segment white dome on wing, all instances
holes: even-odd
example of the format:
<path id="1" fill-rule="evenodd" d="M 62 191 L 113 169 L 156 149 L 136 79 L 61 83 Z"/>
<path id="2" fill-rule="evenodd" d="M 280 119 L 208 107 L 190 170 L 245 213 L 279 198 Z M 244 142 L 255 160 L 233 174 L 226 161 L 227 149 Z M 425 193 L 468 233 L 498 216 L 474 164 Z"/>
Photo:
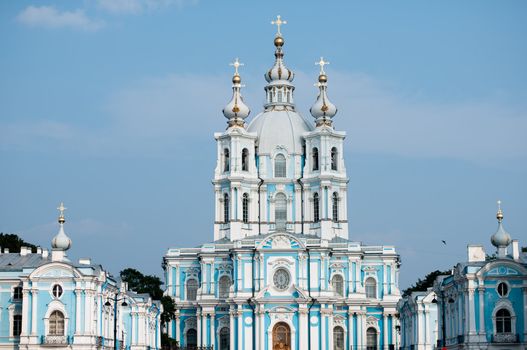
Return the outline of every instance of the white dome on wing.
<path id="1" fill-rule="evenodd" d="M 276 148 L 276 146 L 282 146 L 286 148 L 289 153 L 301 154 L 303 145 L 303 134 L 314 129 L 299 113 L 291 110 L 272 110 L 265 111 L 256 116 L 251 122 L 248 127 L 248 131 L 257 133 L 258 141 L 258 154 L 271 154 Z"/>

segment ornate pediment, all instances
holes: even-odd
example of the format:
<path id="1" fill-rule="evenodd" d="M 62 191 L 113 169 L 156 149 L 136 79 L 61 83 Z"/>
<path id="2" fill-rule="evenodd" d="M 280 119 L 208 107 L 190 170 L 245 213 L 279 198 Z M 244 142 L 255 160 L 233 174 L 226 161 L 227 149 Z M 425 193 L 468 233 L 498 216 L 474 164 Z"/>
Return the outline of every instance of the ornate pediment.
<path id="1" fill-rule="evenodd" d="M 267 249 L 298 249 L 303 247 L 303 244 L 294 237 L 290 235 L 281 233 L 279 234 L 275 234 L 271 236 L 266 239 L 260 244 L 260 248 Z"/>
<path id="2" fill-rule="evenodd" d="M 512 276 L 521 274 L 519 272 L 519 271 L 507 266 L 498 266 L 488 271 L 487 274 L 489 276 L 512 275 Z"/>

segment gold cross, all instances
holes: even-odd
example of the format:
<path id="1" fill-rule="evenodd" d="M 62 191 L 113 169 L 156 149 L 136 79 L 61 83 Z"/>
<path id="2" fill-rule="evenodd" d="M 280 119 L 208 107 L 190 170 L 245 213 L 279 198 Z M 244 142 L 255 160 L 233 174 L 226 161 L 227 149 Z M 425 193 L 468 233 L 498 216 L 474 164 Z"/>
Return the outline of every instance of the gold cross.
<path id="1" fill-rule="evenodd" d="M 243 63 L 239 62 L 239 58 L 235 58 L 234 62 L 229 64 L 230 66 L 234 66 L 235 70 L 235 75 L 239 75 L 238 73 L 238 69 L 239 67 L 244 65 Z"/>
<path id="2" fill-rule="evenodd" d="M 58 209 L 60 213 L 60 217 L 64 217 L 64 211 L 68 208 L 64 207 L 64 206 L 63 202 L 61 202 L 59 207 L 57 207 L 57 211 Z"/>
<path id="3" fill-rule="evenodd" d="M 287 24 L 287 21 L 283 20 L 281 20 L 281 16 L 279 15 L 278 14 L 276 21 L 271 21 L 271 24 L 277 26 L 277 36 L 281 36 L 281 33 L 280 29 L 281 25 Z"/>
<path id="4" fill-rule="evenodd" d="M 326 65 L 330 64 L 330 62 L 326 61 L 325 62 L 322 56 L 320 59 L 320 61 L 316 62 L 315 65 L 319 65 L 320 67 L 320 74 L 325 74 L 324 67 Z"/>

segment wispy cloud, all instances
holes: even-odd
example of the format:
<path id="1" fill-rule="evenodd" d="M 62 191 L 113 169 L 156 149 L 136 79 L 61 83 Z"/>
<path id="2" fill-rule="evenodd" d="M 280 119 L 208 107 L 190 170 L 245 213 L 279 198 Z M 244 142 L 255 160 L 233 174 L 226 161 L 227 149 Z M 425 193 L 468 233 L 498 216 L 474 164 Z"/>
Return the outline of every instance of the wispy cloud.
<path id="1" fill-rule="evenodd" d="M 145 11 L 162 9 L 171 6 L 176 6 L 181 8 L 188 4 L 193 4 L 197 3 L 197 0 L 99 0 L 97 1 L 99 8 L 114 14 L 139 14 Z"/>
<path id="2" fill-rule="evenodd" d="M 88 18 L 83 9 L 77 9 L 73 11 L 62 11 L 58 10 L 52 6 L 28 6 L 16 17 L 17 21 L 25 25 L 33 27 L 56 28 L 67 28 L 85 31 L 96 31 L 103 27 L 103 21 L 95 20 Z"/>
<path id="3" fill-rule="evenodd" d="M 343 72 L 330 72 L 329 92 L 330 98 L 340 109 L 335 118 L 335 128 L 346 131 L 353 142 L 351 147 L 357 152 L 415 157 L 461 159 L 479 163 L 492 163 L 503 158 L 527 157 L 527 140 L 524 136 L 527 125 L 526 108 L 497 100 L 489 100 L 446 103 L 399 93 L 396 87 L 390 87 L 368 76 Z M 106 155 L 119 154 L 167 155 L 181 147 L 200 147 L 200 143 L 211 138 L 214 131 L 222 130 L 226 123 L 220 111 L 230 97 L 229 80 L 227 76 L 215 76 L 171 75 L 165 77 L 140 81 L 109 96 L 105 109 L 109 119 L 101 129 L 93 130 L 78 126 L 42 121 L 31 125 L 19 122 L 2 125 L 5 134 L 0 142 L 2 148 L 40 146 L 44 142 L 50 142 L 50 149 L 59 148 Z M 296 102 L 306 119 L 312 119 L 307 111 L 316 98 L 316 90 L 310 88 L 313 79 L 299 71 L 296 81 Z M 248 86 L 243 92 L 254 117 L 261 109 L 262 94 L 260 77 L 245 77 Z"/>

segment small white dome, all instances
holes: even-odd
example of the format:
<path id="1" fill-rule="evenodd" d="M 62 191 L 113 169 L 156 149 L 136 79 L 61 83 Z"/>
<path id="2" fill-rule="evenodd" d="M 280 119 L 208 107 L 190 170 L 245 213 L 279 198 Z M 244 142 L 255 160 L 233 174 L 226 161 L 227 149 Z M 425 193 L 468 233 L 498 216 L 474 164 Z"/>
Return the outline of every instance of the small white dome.
<path id="1" fill-rule="evenodd" d="M 275 150 L 277 146 L 284 146 L 290 154 L 301 154 L 303 149 L 303 134 L 314 129 L 299 113 L 291 110 L 279 110 L 273 109 L 259 114 L 251 121 L 248 127 L 248 131 L 257 133 L 258 141 L 258 150 L 259 154 L 271 154 Z"/>
<path id="2" fill-rule="evenodd" d="M 52 243 L 52 248 L 57 249 L 64 250 L 68 250 L 71 246 L 71 239 L 65 234 L 63 226 L 63 224 L 61 221 L 60 226 L 59 233 L 53 238 Z"/>
<path id="3" fill-rule="evenodd" d="M 234 84 L 233 89 L 233 94 L 232 98 L 228 104 L 224 107 L 223 112 L 224 116 L 228 119 L 239 119 L 243 120 L 249 115 L 250 111 L 249 107 L 245 104 L 241 95 L 240 90 L 240 84 Z"/>

